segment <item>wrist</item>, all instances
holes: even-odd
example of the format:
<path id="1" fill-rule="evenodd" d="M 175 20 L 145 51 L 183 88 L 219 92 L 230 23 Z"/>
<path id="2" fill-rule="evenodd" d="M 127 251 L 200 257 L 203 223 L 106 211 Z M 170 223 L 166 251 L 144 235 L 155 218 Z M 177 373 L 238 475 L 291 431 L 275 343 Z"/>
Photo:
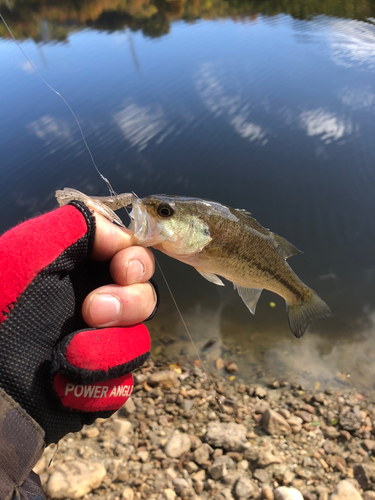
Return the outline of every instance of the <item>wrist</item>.
<path id="1" fill-rule="evenodd" d="M 6 500 L 11 499 L 16 491 L 20 489 L 34 466 L 41 456 L 45 447 L 44 438 L 44 432 L 34 419 L 30 416 L 4 391 L 0 387 L 0 498 Z"/>

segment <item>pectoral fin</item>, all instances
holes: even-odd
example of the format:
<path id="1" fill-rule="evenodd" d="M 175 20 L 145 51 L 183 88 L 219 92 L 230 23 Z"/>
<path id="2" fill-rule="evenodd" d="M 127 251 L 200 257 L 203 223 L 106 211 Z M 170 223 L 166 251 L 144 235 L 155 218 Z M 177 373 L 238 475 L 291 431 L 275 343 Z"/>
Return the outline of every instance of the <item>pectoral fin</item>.
<path id="1" fill-rule="evenodd" d="M 238 293 L 252 314 L 255 314 L 255 311 L 257 303 L 262 292 L 262 289 L 252 288 L 248 288 L 237 285 L 234 285 L 238 292 Z"/>
<path id="2" fill-rule="evenodd" d="M 225 286 L 223 282 L 218 278 L 218 276 L 212 273 L 206 272 L 205 270 L 195 267 L 195 268 L 197 271 L 199 273 L 207 280 L 217 285 L 221 286 Z"/>

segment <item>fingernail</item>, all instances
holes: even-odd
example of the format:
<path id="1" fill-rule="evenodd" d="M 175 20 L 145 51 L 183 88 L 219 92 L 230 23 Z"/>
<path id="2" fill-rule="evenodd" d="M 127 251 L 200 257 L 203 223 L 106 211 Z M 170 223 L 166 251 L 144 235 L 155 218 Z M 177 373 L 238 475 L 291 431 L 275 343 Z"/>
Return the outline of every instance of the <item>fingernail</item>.
<path id="1" fill-rule="evenodd" d="M 140 260 L 136 259 L 131 259 L 128 264 L 126 278 L 127 278 L 127 282 L 129 285 L 137 283 L 142 279 L 145 273 L 145 269 L 144 266 Z"/>
<path id="2" fill-rule="evenodd" d="M 97 294 L 92 300 L 89 307 L 91 319 L 95 325 L 105 325 L 111 323 L 117 319 L 121 311 L 121 303 L 119 299 L 115 296 L 107 294 Z"/>

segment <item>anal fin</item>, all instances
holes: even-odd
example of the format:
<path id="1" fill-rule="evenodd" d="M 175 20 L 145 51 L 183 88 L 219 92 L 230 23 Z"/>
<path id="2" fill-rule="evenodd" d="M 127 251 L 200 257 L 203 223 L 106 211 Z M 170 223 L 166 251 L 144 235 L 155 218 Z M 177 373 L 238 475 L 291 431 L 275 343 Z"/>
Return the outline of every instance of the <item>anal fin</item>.
<path id="1" fill-rule="evenodd" d="M 225 286 L 224 284 L 217 275 L 208 272 L 203 269 L 195 267 L 195 268 L 197 271 L 199 273 L 207 280 L 217 285 L 221 286 Z"/>
<path id="2" fill-rule="evenodd" d="M 248 288 L 237 285 L 234 285 L 238 292 L 238 293 L 252 314 L 255 314 L 256 306 L 260 296 L 262 292 L 262 289 L 252 288 Z"/>

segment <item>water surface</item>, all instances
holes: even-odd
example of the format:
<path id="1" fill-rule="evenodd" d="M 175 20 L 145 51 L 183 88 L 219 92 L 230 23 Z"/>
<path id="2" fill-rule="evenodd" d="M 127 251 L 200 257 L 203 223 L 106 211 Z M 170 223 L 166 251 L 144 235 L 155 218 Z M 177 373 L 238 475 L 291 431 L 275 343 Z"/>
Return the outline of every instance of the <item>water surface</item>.
<path id="1" fill-rule="evenodd" d="M 98 165 L 118 192 L 134 191 L 140 196 L 162 193 L 202 197 L 249 210 L 265 226 L 285 237 L 306 253 L 289 261 L 302 280 L 317 291 L 336 313 L 334 319 L 312 325 L 302 339 L 296 340 L 289 331 L 283 300 L 267 291 L 261 295 L 256 316 L 252 317 L 229 283 L 225 289 L 204 281 L 193 269 L 163 257 L 159 258 L 193 336 L 200 347 L 212 336 L 219 340 L 204 355 L 210 368 L 218 356 L 239 362 L 240 376 L 250 381 L 264 372 L 267 377 L 342 387 L 350 384 L 362 390 L 372 390 L 375 378 L 375 167 L 375 2 L 331 3 L 200 1 L 105 1 L 28 3 L 0 1 L 0 8 L 24 50 L 45 79 L 61 93 L 76 112 Z M 107 195 L 106 187 L 92 165 L 72 116 L 60 99 L 44 85 L 5 30 L 0 25 L 0 106 L 2 119 L 0 123 L 0 232 L 24 219 L 55 207 L 54 190 L 69 186 L 93 195 Z M 175 362 L 195 355 L 159 275 L 163 299 L 159 314 L 151 324 L 154 354 Z"/>

